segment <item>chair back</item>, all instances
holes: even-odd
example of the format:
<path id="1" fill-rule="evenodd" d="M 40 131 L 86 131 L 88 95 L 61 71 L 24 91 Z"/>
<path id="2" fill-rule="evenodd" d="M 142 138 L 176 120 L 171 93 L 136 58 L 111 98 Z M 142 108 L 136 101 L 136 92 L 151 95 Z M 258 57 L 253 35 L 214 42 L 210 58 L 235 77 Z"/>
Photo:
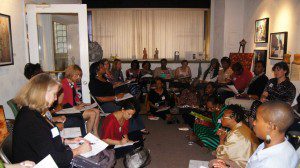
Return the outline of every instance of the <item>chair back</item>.
<path id="1" fill-rule="evenodd" d="M 11 109 L 13 113 L 15 118 L 16 118 L 17 115 L 20 109 L 19 108 L 16 103 L 15 103 L 13 99 L 12 99 L 8 101 L 7 102 L 7 103 Z"/>
<path id="2" fill-rule="evenodd" d="M 105 113 L 99 104 L 96 98 L 90 93 L 90 95 L 92 99 L 95 103 L 97 103 L 98 108 L 100 111 L 100 116 L 105 116 L 109 115 L 109 113 Z"/>
<path id="3" fill-rule="evenodd" d="M 13 159 L 11 158 L 12 148 L 12 134 L 9 133 L 7 128 L 5 116 L 3 107 L 4 106 L 0 105 L 0 157 L 5 163 L 9 164 L 11 163 L 9 159 Z"/>

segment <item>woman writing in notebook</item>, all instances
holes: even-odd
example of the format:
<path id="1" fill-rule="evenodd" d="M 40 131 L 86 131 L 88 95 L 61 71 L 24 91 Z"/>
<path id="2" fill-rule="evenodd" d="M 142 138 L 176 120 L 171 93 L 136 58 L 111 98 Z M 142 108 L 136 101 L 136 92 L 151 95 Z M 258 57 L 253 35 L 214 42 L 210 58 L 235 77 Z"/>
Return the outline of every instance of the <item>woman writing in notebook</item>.
<path id="1" fill-rule="evenodd" d="M 100 138 L 104 141 L 110 145 L 124 145 L 124 144 L 132 142 L 131 140 L 136 141 L 136 140 L 140 140 L 133 136 L 128 135 L 129 131 L 129 119 L 134 115 L 135 111 L 135 109 L 133 105 L 129 103 L 126 103 L 126 105 L 123 105 L 121 110 L 116 111 L 107 116 L 104 120 L 102 124 L 101 133 Z M 124 155 L 133 149 L 131 145 L 127 147 L 119 148 L 115 149 L 116 159 L 123 157 Z"/>
<path id="2" fill-rule="evenodd" d="M 57 93 L 60 88 L 60 84 L 49 75 L 44 73 L 35 76 L 19 91 L 15 99 L 15 101 L 21 109 L 16 118 L 13 133 L 13 158 L 14 162 L 20 162 L 24 160 L 30 160 L 37 163 L 50 154 L 53 158 L 58 167 L 70 167 L 70 163 L 73 157 L 87 152 L 91 150 L 91 146 L 90 143 L 82 138 L 77 138 L 74 140 L 64 140 L 59 134 L 57 127 L 43 115 L 57 98 Z M 75 143 L 83 140 L 83 144 L 77 148 L 70 150 L 66 148 L 64 144 Z"/>

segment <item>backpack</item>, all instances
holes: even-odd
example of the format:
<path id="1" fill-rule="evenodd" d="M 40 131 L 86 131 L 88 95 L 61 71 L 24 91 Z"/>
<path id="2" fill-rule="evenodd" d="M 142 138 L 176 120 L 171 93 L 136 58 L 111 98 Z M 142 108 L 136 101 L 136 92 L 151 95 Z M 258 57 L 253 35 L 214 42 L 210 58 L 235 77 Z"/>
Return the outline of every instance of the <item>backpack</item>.
<path id="1" fill-rule="evenodd" d="M 126 155 L 123 162 L 125 167 L 126 168 L 141 168 L 146 166 L 150 164 L 151 160 L 150 151 L 144 147 L 142 146 L 139 147 L 135 149 L 131 152 L 127 154 Z"/>
<path id="2" fill-rule="evenodd" d="M 97 154 L 97 155 L 86 158 L 82 156 L 78 156 L 72 159 L 71 164 L 70 162 L 71 166 L 69 167 L 73 168 L 75 167 L 78 168 L 110 168 L 114 166 L 116 162 L 115 157 L 115 152 L 114 150 L 110 150 L 106 149 Z"/>

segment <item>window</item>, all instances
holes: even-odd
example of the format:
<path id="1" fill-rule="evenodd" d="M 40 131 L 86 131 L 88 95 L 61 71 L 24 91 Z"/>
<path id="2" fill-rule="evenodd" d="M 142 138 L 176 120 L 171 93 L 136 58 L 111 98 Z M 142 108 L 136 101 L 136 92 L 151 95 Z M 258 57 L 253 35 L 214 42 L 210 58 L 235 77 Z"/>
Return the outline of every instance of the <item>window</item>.
<path id="1" fill-rule="evenodd" d="M 53 22 L 54 32 L 54 36 L 55 52 L 57 54 L 66 54 L 68 53 L 67 42 L 67 26 L 63 24 L 61 24 L 57 22 Z"/>

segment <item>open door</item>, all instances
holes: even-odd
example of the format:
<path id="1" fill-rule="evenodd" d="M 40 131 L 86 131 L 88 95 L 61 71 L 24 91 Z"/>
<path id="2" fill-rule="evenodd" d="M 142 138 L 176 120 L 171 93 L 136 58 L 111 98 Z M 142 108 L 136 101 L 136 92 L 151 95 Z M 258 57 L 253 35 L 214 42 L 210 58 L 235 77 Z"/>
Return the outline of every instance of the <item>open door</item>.
<path id="1" fill-rule="evenodd" d="M 48 71 L 56 73 L 62 72 L 68 65 L 76 64 L 80 66 L 83 72 L 81 84 L 82 92 L 82 100 L 87 103 L 90 102 L 90 98 L 88 85 L 89 81 L 89 68 L 88 45 L 87 16 L 87 8 L 85 4 L 48 4 L 44 5 L 28 4 L 26 6 L 27 20 L 29 44 L 29 59 L 31 63 L 40 63 L 45 71 Z"/>

